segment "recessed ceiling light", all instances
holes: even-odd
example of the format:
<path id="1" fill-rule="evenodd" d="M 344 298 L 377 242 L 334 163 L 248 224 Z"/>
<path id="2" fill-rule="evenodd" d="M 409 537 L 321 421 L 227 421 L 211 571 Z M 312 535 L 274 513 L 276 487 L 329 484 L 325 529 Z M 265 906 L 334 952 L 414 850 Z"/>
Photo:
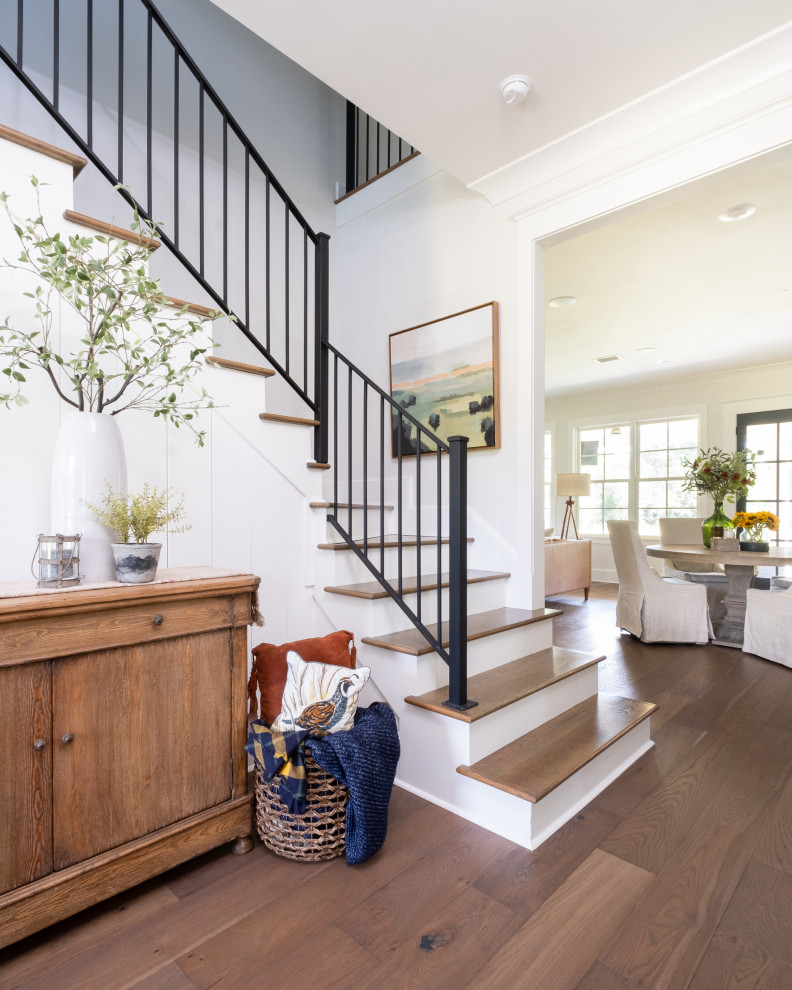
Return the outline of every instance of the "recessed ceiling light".
<path id="1" fill-rule="evenodd" d="M 647 347 L 643 347 L 636 349 L 636 353 L 642 354 L 655 352 L 658 348 L 649 346 Z"/>
<path id="2" fill-rule="evenodd" d="M 594 359 L 595 362 L 600 363 L 607 363 L 617 361 L 621 359 L 619 355 L 613 354 L 598 357 Z"/>
<path id="3" fill-rule="evenodd" d="M 559 296 L 549 300 L 548 305 L 553 308 L 567 308 L 575 305 L 577 301 L 576 297 L 572 296 Z"/>
<path id="4" fill-rule="evenodd" d="M 660 359 L 656 362 L 659 364 L 667 364 L 672 363 L 670 358 L 665 358 L 664 359 Z"/>
<path id="5" fill-rule="evenodd" d="M 725 223 L 741 221 L 751 216 L 757 211 L 754 205 L 745 203 L 735 206 L 724 212 L 718 215 L 718 219 Z"/>

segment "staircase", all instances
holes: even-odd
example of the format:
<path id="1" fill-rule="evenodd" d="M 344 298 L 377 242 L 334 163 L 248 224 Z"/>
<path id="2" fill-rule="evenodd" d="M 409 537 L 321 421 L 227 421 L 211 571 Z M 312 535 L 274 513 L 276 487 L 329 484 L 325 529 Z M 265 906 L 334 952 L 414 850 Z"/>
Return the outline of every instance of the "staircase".
<path id="1" fill-rule="evenodd" d="M 279 361 L 270 352 L 270 321 L 256 343 L 272 368 L 209 356 L 203 383 L 224 409 L 221 414 L 232 428 L 306 498 L 305 582 L 318 609 L 337 628 L 354 629 L 359 645 L 359 661 L 373 669 L 368 701 L 384 697 L 399 717 L 402 754 L 396 781 L 404 787 L 528 848 L 535 848 L 650 747 L 649 718 L 655 706 L 598 693 L 597 666 L 604 657 L 557 649 L 552 642 L 553 610 L 504 607 L 507 572 L 467 568 L 468 549 L 464 442 L 445 445 L 413 420 L 419 436 L 437 447 L 424 454 L 419 438 L 409 493 L 403 492 L 403 450 L 397 449 L 398 486 L 389 500 L 383 466 L 392 415 L 411 420 L 409 414 L 393 407 L 390 397 L 342 356 L 326 339 L 326 238 L 318 237 L 316 261 L 315 389 L 310 389 L 308 371 L 294 387 L 305 398 L 312 415 L 302 417 L 265 411 L 266 380 L 275 374 L 289 377 L 290 350 Z M 7 131 L 1 137 L 78 169 L 79 157 Z M 228 292 L 214 289 L 202 264 L 184 263 L 214 300 L 230 311 Z M 64 220 L 118 236 L 111 225 L 70 212 Z M 352 447 L 353 423 L 363 423 L 363 458 L 354 459 Z M 363 386 L 363 415 L 352 412 L 353 378 Z M 429 509 L 421 492 L 427 476 L 437 475 Z M 369 441 L 378 434 L 379 464 L 367 461 Z M 239 326 L 249 336 L 254 314 L 246 308 Z M 309 335 L 306 328 L 300 362 L 308 368 Z M 167 246 L 178 253 L 177 238 L 162 237 Z M 256 156 L 271 188 L 276 182 Z M 349 404 L 341 402 L 347 375 Z M 349 446 L 339 436 L 346 421 Z M 354 496 L 361 477 L 363 490 L 360 502 Z M 369 399 L 379 411 L 369 419 Z M 369 477 L 377 500 L 369 501 Z M 331 424 L 335 442 L 327 443 Z M 189 59 L 179 46 L 178 58 Z"/>

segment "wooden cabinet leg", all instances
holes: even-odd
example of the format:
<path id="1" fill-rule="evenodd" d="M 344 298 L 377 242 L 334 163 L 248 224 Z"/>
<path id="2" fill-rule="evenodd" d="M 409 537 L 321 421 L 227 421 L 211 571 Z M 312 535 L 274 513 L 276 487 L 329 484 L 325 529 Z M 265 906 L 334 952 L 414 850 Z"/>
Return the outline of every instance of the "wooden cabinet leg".
<path id="1" fill-rule="evenodd" d="M 584 600 L 587 601 L 589 600 L 589 595 L 590 589 L 591 588 L 588 587 L 584 588 Z"/>
<path id="2" fill-rule="evenodd" d="M 251 851 L 253 847 L 253 840 L 251 835 L 237 837 L 231 844 L 230 847 L 231 852 L 236 855 L 242 855 Z"/>

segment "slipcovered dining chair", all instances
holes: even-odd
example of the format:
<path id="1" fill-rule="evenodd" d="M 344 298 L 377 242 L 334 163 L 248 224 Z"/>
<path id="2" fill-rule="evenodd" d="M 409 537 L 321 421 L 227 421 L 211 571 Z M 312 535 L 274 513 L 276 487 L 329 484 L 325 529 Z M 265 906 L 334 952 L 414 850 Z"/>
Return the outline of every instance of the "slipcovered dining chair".
<path id="1" fill-rule="evenodd" d="M 663 559 L 663 578 L 677 578 L 705 585 L 711 621 L 725 616 L 726 610 L 723 600 L 728 589 L 728 580 L 721 565 L 678 559 Z M 670 545 L 679 544 L 702 544 L 702 518 L 679 518 L 661 517 L 659 521 L 661 543 Z"/>
<path id="2" fill-rule="evenodd" d="M 748 589 L 746 593 L 746 609 L 743 651 L 792 668 L 792 638 L 789 633 L 792 626 L 792 587 L 783 588 L 777 587 L 770 590 Z"/>
<path id="3" fill-rule="evenodd" d="M 662 579 L 649 565 L 635 522 L 631 521 L 608 521 L 608 528 L 619 584 L 616 612 L 617 625 L 648 643 L 657 642 L 679 642 L 705 644 L 712 633 L 705 586 L 680 579 Z"/>

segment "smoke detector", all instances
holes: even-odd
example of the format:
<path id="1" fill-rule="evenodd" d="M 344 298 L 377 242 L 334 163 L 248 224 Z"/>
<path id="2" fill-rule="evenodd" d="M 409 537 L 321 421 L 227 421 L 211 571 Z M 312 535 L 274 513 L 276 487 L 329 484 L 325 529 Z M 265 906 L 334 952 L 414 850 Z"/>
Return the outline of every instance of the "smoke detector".
<path id="1" fill-rule="evenodd" d="M 502 81 L 499 88 L 500 95 L 503 101 L 508 105 L 517 105 L 525 101 L 531 88 L 531 82 L 530 78 L 524 75 L 512 75 Z"/>

